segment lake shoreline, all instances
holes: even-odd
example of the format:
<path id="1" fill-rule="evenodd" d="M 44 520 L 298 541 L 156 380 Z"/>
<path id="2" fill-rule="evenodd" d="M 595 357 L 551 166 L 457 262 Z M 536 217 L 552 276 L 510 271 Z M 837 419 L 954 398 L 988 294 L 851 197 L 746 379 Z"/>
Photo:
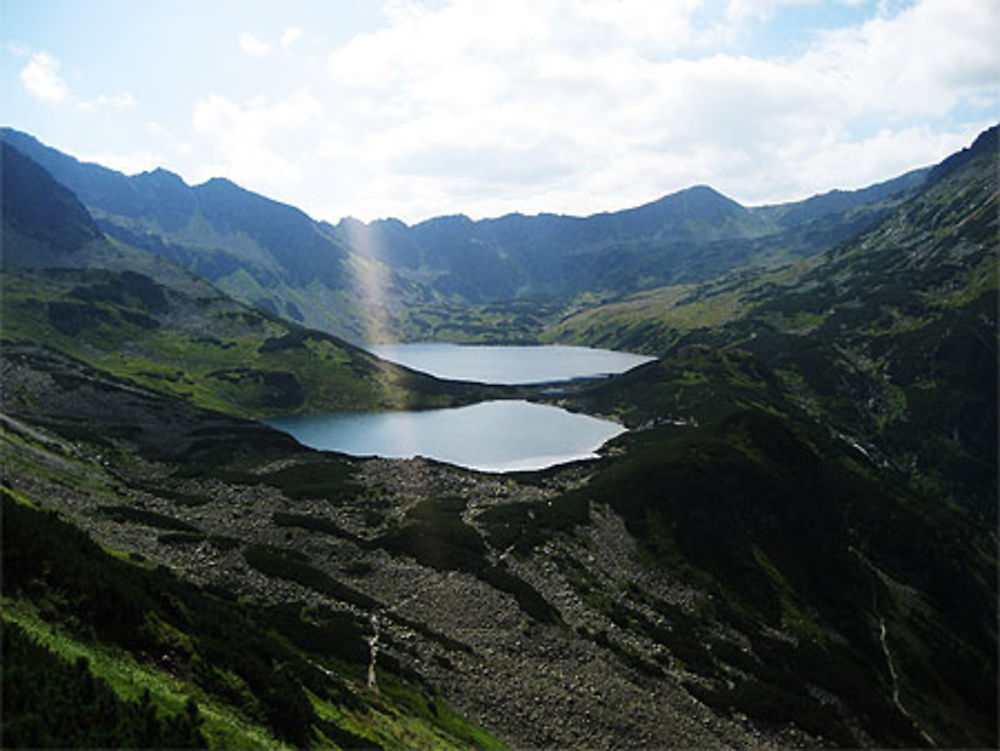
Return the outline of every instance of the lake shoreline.
<path id="1" fill-rule="evenodd" d="M 627 430 L 617 416 L 597 416 L 565 409 L 565 397 L 653 359 L 645 356 L 589 348 L 540 345 L 509 347 L 479 345 L 474 348 L 452 343 L 421 343 L 374 350 L 375 355 L 410 369 L 432 366 L 420 372 L 494 389 L 493 398 L 453 407 L 358 412 L 346 411 L 309 414 L 273 415 L 261 421 L 292 436 L 302 444 L 318 450 L 337 452 L 351 456 L 402 459 L 421 457 L 474 471 L 493 473 L 534 472 L 578 461 L 599 459 L 604 444 Z M 469 380 L 470 373 L 483 376 L 482 380 Z"/>

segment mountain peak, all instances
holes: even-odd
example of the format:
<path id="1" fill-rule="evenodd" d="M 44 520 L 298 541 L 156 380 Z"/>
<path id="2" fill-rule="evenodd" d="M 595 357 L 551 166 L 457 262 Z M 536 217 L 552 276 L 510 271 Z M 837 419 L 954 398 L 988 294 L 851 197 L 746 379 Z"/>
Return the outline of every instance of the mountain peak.
<path id="1" fill-rule="evenodd" d="M 234 193 L 246 193 L 246 190 L 227 178 L 223 177 L 213 177 L 200 184 L 195 186 L 196 191 L 204 189 L 215 191 Z"/>
<path id="2" fill-rule="evenodd" d="M 676 228 L 677 223 L 693 221 L 717 224 L 730 217 L 736 217 L 750 214 L 746 208 L 707 185 L 696 185 L 667 195 L 652 202 L 618 213 L 619 216 L 641 220 L 647 230 L 652 230 L 654 225 Z"/>
<path id="3" fill-rule="evenodd" d="M 934 182 L 941 179 L 967 164 L 978 159 L 985 159 L 996 160 L 998 153 L 998 141 L 1000 141 L 1000 125 L 994 125 L 978 135 L 973 144 L 948 157 L 932 169 L 927 179 L 928 183 Z"/>
<path id="4" fill-rule="evenodd" d="M 680 201 L 695 202 L 699 205 L 712 205 L 736 207 L 743 209 L 742 205 L 708 185 L 698 184 L 693 186 L 677 191 L 652 203 L 656 204 L 669 201 Z"/>
<path id="5" fill-rule="evenodd" d="M 134 179 L 159 185 L 177 185 L 186 187 L 187 185 L 183 179 L 179 175 L 161 167 L 157 167 L 150 171 L 145 171 L 134 176 Z"/>

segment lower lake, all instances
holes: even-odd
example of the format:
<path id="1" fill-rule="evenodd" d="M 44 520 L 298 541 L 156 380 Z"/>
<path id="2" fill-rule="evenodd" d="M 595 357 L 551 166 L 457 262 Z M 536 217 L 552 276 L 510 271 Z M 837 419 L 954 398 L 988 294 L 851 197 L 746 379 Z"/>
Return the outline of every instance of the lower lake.
<path id="1" fill-rule="evenodd" d="M 568 412 L 560 408 L 517 400 L 483 402 L 465 407 L 415 412 L 347 413 L 271 418 L 267 423 L 294 436 L 300 443 L 318 449 L 336 451 L 356 456 L 376 456 L 394 458 L 421 456 L 480 471 L 498 472 L 536 470 L 580 459 L 593 458 L 601 444 L 625 431 L 617 423 Z"/>
<path id="2" fill-rule="evenodd" d="M 266 423 L 290 434 L 306 446 L 354 455 L 399 458 L 421 456 L 476 470 L 494 472 L 537 470 L 576 460 L 594 458 L 599 447 L 625 430 L 616 423 L 521 400 L 488 401 L 460 408 L 410 412 L 362 413 L 352 412 L 270 418 Z M 508 385 L 555 382 L 620 373 L 654 358 L 639 355 L 580 347 L 552 346 L 467 346 L 437 343 L 372 345 L 367 349 L 380 357 L 442 378 Z"/>

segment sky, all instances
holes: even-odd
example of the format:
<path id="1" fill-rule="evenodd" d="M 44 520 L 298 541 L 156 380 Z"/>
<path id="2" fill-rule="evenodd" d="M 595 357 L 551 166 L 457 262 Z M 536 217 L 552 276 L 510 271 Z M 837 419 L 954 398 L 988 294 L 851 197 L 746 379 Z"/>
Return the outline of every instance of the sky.
<path id="1" fill-rule="evenodd" d="M 941 160 L 1000 118 L 1000 0 L 341 0 L 142 0 L 0 0 L 0 123 L 25 131 L 63 152 L 131 174 L 164 166 L 193 186 L 218 175 L 322 219 L 396 217 L 411 223 L 439 215 L 463 213 L 477 219 L 514 212 L 584 215 L 638 205 L 693 185 L 707 184 L 745 205 L 777 203 L 831 190 L 862 187 Z"/>

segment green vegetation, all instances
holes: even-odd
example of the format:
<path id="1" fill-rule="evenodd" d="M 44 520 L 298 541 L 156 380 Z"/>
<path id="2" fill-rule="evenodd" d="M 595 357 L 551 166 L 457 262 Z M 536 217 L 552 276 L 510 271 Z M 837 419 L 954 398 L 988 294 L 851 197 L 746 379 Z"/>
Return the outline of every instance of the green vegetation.
<path id="1" fill-rule="evenodd" d="M 96 748 L 100 747 L 149 748 L 203 748 L 207 745 L 199 727 L 203 722 L 194 699 L 187 701 L 183 711 L 167 714 L 157 711 L 148 690 L 143 692 L 139 701 L 125 700 L 119 697 L 106 681 L 93 675 L 88 659 L 80 656 L 73 664 L 38 643 L 14 622 L 3 621 L 3 728 L 0 732 L 0 741 L 4 748 Z"/>
<path id="2" fill-rule="evenodd" d="M 534 547 L 557 533 L 571 531 L 575 526 L 585 524 L 589 519 L 589 502 L 583 493 L 564 495 L 557 499 L 543 503 L 511 503 L 495 506 L 480 513 L 476 518 L 476 522 L 485 528 L 488 539 L 493 547 L 499 550 L 512 549 L 522 555 L 528 555 Z"/>
<path id="3" fill-rule="evenodd" d="M 392 675 L 391 667 L 385 667 L 383 696 L 373 696 L 351 685 L 360 675 L 365 656 L 359 618 L 325 608 L 308 610 L 291 604 L 278 608 L 260 608 L 219 599 L 179 580 L 161 567 L 151 571 L 107 554 L 81 532 L 53 515 L 16 502 L 5 490 L 3 503 L 4 629 L 4 747 L 55 743 L 113 745 L 134 741 L 137 746 L 168 747 L 249 747 L 346 743 L 351 747 L 395 745 L 403 738 L 432 738 L 442 747 L 465 747 L 471 738 L 491 740 L 484 747 L 499 745 L 443 707 L 424 686 Z M 246 553 L 270 565 L 277 559 L 284 575 L 323 582 L 311 568 L 268 550 L 250 549 Z M 101 708 L 102 723 L 80 723 L 90 705 Z M 40 698 L 60 691 L 62 698 L 38 707 Z M 358 603 L 368 607 L 372 601 L 355 596 Z"/>
<path id="4" fill-rule="evenodd" d="M 235 415 L 251 415 L 338 410 L 441 407 L 466 402 L 498 390 L 444 382 L 389 364 L 326 334 L 297 328 L 263 312 L 243 307 L 203 284 L 193 292 L 166 286 L 134 272 L 5 270 L 2 293 L 4 336 L 14 342 L 41 342 L 86 361 L 113 374 L 204 407 Z"/>
<path id="5" fill-rule="evenodd" d="M 258 545 L 253 545 L 244 550 L 244 557 L 250 566 L 264 574 L 289 580 L 326 595 L 338 601 L 353 604 L 362 608 L 369 609 L 377 605 L 375 600 L 340 583 L 321 571 L 304 562 L 295 555 L 295 551 Z"/>
<path id="6" fill-rule="evenodd" d="M 993 712 L 984 696 L 996 697 L 994 649 L 995 567 L 990 538 L 970 513 L 960 513 L 912 490 L 898 478 L 872 464 L 861 452 L 819 430 L 787 404 L 784 410 L 737 407 L 733 396 L 720 400 L 727 381 L 711 378 L 713 399 L 699 414 L 700 425 L 643 430 L 623 439 L 629 450 L 583 490 L 588 498 L 611 506 L 641 542 L 650 565 L 667 569 L 713 597 L 713 612 L 695 627 L 700 639 L 709 639 L 715 622 L 743 632 L 753 642 L 750 663 L 730 649 L 712 659 L 673 632 L 663 640 L 693 671 L 710 680 L 690 684 L 692 692 L 720 711 L 730 706 L 768 723 L 790 715 L 803 727 L 840 745 L 850 743 L 851 733 L 808 692 L 806 683 L 821 687 L 849 705 L 870 735 L 890 745 L 920 743 L 919 735 L 891 702 L 872 693 L 871 686 L 890 682 L 875 626 L 880 618 L 891 619 L 893 631 L 906 640 L 893 646 L 896 670 L 923 678 L 910 684 L 911 704 L 928 708 L 918 716 L 935 737 L 951 737 L 953 743 L 983 743 L 990 737 Z M 916 620 L 882 594 L 883 584 L 873 581 L 868 565 L 874 565 L 892 581 L 922 591 L 930 604 Z M 641 620 L 614 602 L 602 599 L 579 573 L 572 575 L 590 603 L 619 623 L 642 629 Z M 719 678 L 714 663 L 734 659 L 748 678 L 734 689 Z M 950 698 L 934 710 L 919 695 L 943 687 Z M 762 623 L 789 636 L 786 641 L 763 637 Z M 942 717 L 964 717 L 961 732 Z M 729 414 L 711 416 L 729 403 Z M 948 646 L 963 643 L 958 654 Z"/>
<path id="7" fill-rule="evenodd" d="M 451 711 L 425 677 L 459 669 L 489 674 L 497 654 L 474 636 L 467 644 L 399 614 L 373 588 L 388 553 L 441 572 L 460 572 L 512 597 L 527 616 L 521 635 L 543 634 L 546 649 L 566 638 L 621 669 L 633 687 L 680 685 L 719 715 L 777 733 L 793 724 L 824 745 L 995 747 L 997 648 L 997 177 L 995 128 L 937 168 L 865 190 L 750 210 L 702 187 L 633 210 L 583 219 L 511 216 L 480 223 L 454 216 L 409 227 L 398 222 L 323 224 L 218 179 L 193 190 L 165 172 L 129 178 L 75 162 L 12 134 L 81 196 L 80 200 L 29 159 L 4 160 L 4 235 L 3 745 L 499 748 L 498 742 Z M 511 392 L 443 382 L 382 363 L 335 337 L 290 324 L 279 316 L 373 335 L 477 341 L 568 340 L 659 354 L 660 359 L 615 379 L 571 388 L 557 397 L 568 408 L 615 416 L 634 429 L 614 441 L 602 462 L 517 477 L 520 497 L 480 504 L 469 495 L 487 480 L 437 467 L 371 480 L 391 468 L 309 451 L 259 424 L 225 417 L 322 410 L 445 406 Z M 250 309 L 163 262 L 163 258 L 194 270 L 259 306 Z M 214 562 L 191 570 L 198 587 L 158 564 L 201 556 Z M 423 473 L 441 483 L 412 500 L 398 492 Z M 250 589 L 221 585 L 214 561 L 246 576 Z M 81 528 L 95 531 L 132 553 L 95 544 Z M 226 506 L 244 492 L 258 494 L 245 510 Z M 366 681 L 378 652 L 378 692 Z M 456 576 L 445 598 L 469 585 Z M 103 237 L 84 205 L 100 212 Z M 336 578 L 347 571 L 361 591 Z"/>
<path id="8" fill-rule="evenodd" d="M 321 498 L 329 500 L 333 505 L 338 505 L 356 496 L 362 488 L 355 482 L 349 463 L 330 455 L 321 455 L 310 461 L 291 465 L 262 476 L 261 481 L 279 488 L 288 497 L 293 499 L 312 498 Z"/>

